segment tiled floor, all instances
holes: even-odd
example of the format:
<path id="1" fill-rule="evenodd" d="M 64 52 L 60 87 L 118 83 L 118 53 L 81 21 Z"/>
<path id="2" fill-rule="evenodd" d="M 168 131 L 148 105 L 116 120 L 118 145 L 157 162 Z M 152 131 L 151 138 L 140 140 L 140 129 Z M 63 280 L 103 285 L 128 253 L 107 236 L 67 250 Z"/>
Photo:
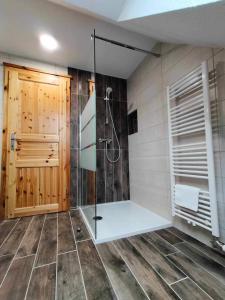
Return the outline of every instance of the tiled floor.
<path id="1" fill-rule="evenodd" d="M 210 248 L 174 228 L 161 230 L 95 246 L 92 242 L 78 210 L 68 213 L 52 214 L 44 216 L 37 216 L 5 221 L 0 224 L 0 299 L 6 300 L 35 299 L 63 299 L 67 300 L 76 299 L 101 300 L 116 299 L 127 300 L 138 299 L 189 299 L 225 299 L 225 257 L 215 252 Z"/>

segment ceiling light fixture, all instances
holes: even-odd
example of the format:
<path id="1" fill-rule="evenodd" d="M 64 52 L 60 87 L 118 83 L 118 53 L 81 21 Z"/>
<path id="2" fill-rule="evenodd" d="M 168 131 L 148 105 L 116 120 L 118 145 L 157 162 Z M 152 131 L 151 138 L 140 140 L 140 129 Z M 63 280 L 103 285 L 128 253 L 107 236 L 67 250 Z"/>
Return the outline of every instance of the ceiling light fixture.
<path id="1" fill-rule="evenodd" d="M 56 39 L 52 36 L 47 34 L 42 34 L 40 37 L 40 42 L 42 46 L 46 49 L 50 51 L 56 50 L 58 47 L 58 43 Z"/>

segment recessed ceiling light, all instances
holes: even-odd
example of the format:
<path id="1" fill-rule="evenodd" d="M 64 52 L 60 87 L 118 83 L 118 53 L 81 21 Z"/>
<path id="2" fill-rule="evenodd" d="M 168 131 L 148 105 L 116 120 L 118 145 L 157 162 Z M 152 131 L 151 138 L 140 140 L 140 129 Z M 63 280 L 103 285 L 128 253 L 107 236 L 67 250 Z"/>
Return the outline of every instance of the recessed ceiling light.
<path id="1" fill-rule="evenodd" d="M 52 36 L 47 34 L 42 34 L 40 37 L 40 42 L 43 47 L 48 50 L 52 51 L 57 49 L 58 47 L 58 43 L 56 39 Z"/>

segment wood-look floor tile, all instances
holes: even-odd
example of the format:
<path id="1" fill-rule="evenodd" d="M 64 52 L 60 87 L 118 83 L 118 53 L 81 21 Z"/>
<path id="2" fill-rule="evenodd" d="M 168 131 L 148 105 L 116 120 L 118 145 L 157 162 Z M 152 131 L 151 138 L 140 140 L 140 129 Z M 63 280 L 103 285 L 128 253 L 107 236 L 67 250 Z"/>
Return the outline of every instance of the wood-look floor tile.
<path id="1" fill-rule="evenodd" d="M 176 283 L 171 286 L 182 300 L 190 300 L 190 296 L 192 300 L 210 300 L 211 298 L 197 285 L 189 278 L 187 278 L 183 280 Z"/>
<path id="2" fill-rule="evenodd" d="M 175 253 L 168 256 L 169 259 L 178 267 L 189 277 L 196 283 L 208 294 L 214 299 L 218 299 L 223 300 L 225 299 L 225 285 L 224 285 L 212 275 L 206 271 L 200 266 L 194 262 L 189 258 L 182 253 L 178 252 L 180 253 Z"/>
<path id="3" fill-rule="evenodd" d="M 33 217 L 25 217 L 19 220 L 19 221 L 6 240 L 5 240 L 0 249 L 0 255 L 6 255 L 15 254 L 21 241 L 23 237 L 32 218 Z"/>
<path id="4" fill-rule="evenodd" d="M 36 268 L 33 271 L 29 287 L 26 300 L 41 300 L 39 299 L 48 300 L 53 300 L 55 299 L 56 279 L 56 264 L 54 263 L 52 264 Z"/>
<path id="5" fill-rule="evenodd" d="M 126 299 L 133 300 L 148 299 L 139 284 L 134 277 L 124 261 L 121 257 L 116 249 L 112 243 L 107 243 L 103 244 L 96 245 L 107 272 L 111 282 L 114 290 L 119 299 L 124 300 L 128 300 Z"/>
<path id="6" fill-rule="evenodd" d="M 14 219 L 12 220 L 2 221 L 0 225 L 0 246 L 1 246 L 3 242 L 6 238 L 12 229 L 15 225 L 18 220 L 16 219 L 15 221 Z"/>
<path id="7" fill-rule="evenodd" d="M 213 275 L 224 284 L 225 284 L 225 267 L 216 262 L 202 252 L 193 247 L 189 244 L 186 242 L 178 244 L 175 246 L 191 259 Z"/>
<path id="8" fill-rule="evenodd" d="M 0 259 L 0 286 L 1 284 L 3 279 L 14 256 L 15 255 L 3 255 L 5 256 L 1 256 Z"/>
<path id="9" fill-rule="evenodd" d="M 39 248 L 38 250 L 37 257 L 36 266 L 40 266 L 42 265 L 51 263 L 56 262 L 57 241 L 57 216 L 53 216 L 55 217 L 47 218 L 45 221 L 40 240 Z"/>
<path id="10" fill-rule="evenodd" d="M 137 279 L 145 290 L 150 299 L 178 299 L 177 295 L 174 292 L 153 269 L 136 249 L 126 238 L 122 240 L 118 240 L 114 242 L 115 245 L 121 254 L 123 258 L 130 268 Z"/>
<path id="11" fill-rule="evenodd" d="M 189 243 L 193 246 L 207 255 L 212 259 L 224 266 L 225 266 L 225 256 L 213 250 L 213 249 L 197 240 L 194 238 L 188 235 L 173 227 L 168 229 L 170 230 L 169 231 L 176 235 L 183 240 Z"/>
<path id="12" fill-rule="evenodd" d="M 68 212 L 64 213 L 59 213 L 58 216 L 58 253 L 62 253 L 74 250 L 76 249 L 76 247 L 71 224 L 70 217 Z"/>
<path id="13" fill-rule="evenodd" d="M 81 275 L 81 272 L 76 250 L 72 252 L 66 253 L 59 255 L 58 256 L 58 264 L 57 273 L 58 271 L 57 280 L 57 290 L 58 300 L 76 300 L 74 299 L 84 300 L 86 299 L 85 294 L 84 288 Z"/>
<path id="14" fill-rule="evenodd" d="M 34 256 L 28 256 L 26 257 L 14 260 L 4 280 L 1 288 L 0 289 L 0 299 L 11 300 L 23 300 L 26 293 L 32 269 L 34 258 Z"/>
<path id="15" fill-rule="evenodd" d="M 157 234 L 171 244 L 174 245 L 177 243 L 183 242 L 184 241 L 177 236 L 173 234 L 169 231 L 165 229 L 161 230 L 156 231 Z"/>
<path id="16" fill-rule="evenodd" d="M 150 243 L 146 241 L 147 240 L 140 236 L 135 236 L 137 237 L 132 237 L 128 239 L 131 243 L 138 251 L 151 266 L 165 279 L 168 284 L 170 284 L 179 280 L 186 277 L 186 275 L 184 274 L 178 269 L 165 257 Z"/>
<path id="17" fill-rule="evenodd" d="M 37 215 L 39 216 L 34 216 L 29 227 L 28 228 L 26 232 L 22 242 L 17 253 L 17 257 L 21 257 L 33 254 L 36 254 L 37 249 L 39 240 L 40 238 L 41 232 L 43 225 L 44 219 L 44 215 Z"/>
<path id="18" fill-rule="evenodd" d="M 49 213 L 47 214 L 46 215 L 46 219 L 55 218 L 57 218 L 58 214 L 59 213 Z"/>
<path id="19" fill-rule="evenodd" d="M 176 248 L 166 241 L 160 237 L 160 236 L 153 232 L 145 234 L 142 235 L 146 240 L 154 245 L 162 254 L 167 255 L 179 251 Z"/>
<path id="20" fill-rule="evenodd" d="M 89 241 L 84 241 L 77 244 L 77 247 L 81 264 L 83 275 L 87 296 L 89 300 L 102 300 L 117 299 L 113 290 L 110 283 L 105 270 L 99 256 L 93 243 L 90 239 Z"/>
<path id="21" fill-rule="evenodd" d="M 72 223 L 76 240 L 76 241 L 80 241 L 90 239 L 90 236 L 85 224 L 83 220 L 79 210 L 77 209 L 78 210 L 73 210 L 70 212 L 71 216 Z"/>

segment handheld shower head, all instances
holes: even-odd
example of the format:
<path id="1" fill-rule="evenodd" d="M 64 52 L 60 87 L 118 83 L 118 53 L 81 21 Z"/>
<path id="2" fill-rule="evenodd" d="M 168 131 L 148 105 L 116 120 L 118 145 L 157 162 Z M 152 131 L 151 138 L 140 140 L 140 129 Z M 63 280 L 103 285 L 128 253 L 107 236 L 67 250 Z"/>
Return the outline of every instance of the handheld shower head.
<path id="1" fill-rule="evenodd" d="M 107 87 L 106 89 L 106 93 L 105 100 L 109 100 L 110 95 L 112 92 L 112 88 L 111 87 Z"/>

